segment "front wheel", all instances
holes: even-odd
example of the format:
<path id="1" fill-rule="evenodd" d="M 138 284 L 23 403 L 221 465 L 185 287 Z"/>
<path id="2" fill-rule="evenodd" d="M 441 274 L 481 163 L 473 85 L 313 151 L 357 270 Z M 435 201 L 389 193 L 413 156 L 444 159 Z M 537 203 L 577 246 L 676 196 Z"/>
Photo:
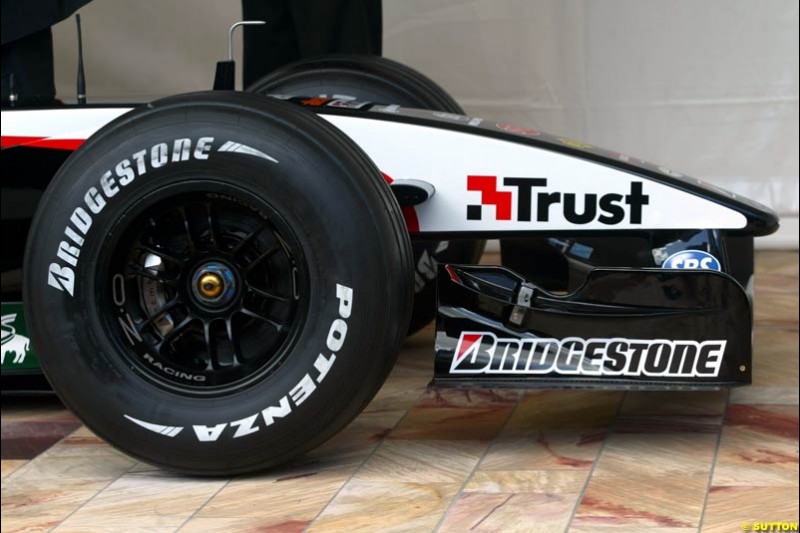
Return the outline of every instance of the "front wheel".
<path id="1" fill-rule="evenodd" d="M 26 316 L 46 374 L 57 393 L 95 433 L 137 458 L 185 473 L 229 475 L 277 465 L 325 441 L 357 415 L 381 385 L 393 363 L 409 322 L 413 283 L 410 245 L 395 198 L 367 157 L 341 133 L 307 111 L 256 96 L 231 93 L 202 93 L 163 100 L 124 116 L 103 129 L 72 156 L 57 175 L 40 204 L 29 239 L 25 267 Z"/>

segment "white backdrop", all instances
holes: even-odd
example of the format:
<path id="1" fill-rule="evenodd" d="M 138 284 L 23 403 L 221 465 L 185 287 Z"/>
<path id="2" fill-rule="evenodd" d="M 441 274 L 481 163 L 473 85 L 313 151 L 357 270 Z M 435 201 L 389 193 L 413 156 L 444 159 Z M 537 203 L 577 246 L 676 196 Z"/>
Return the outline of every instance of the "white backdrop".
<path id="1" fill-rule="evenodd" d="M 672 0 L 384 0 L 384 54 L 420 70 L 441 84 L 473 115 L 530 125 L 658 162 L 748 196 L 774 207 L 783 217 L 783 230 L 770 244 L 798 247 L 798 2 L 794 0 Z M 210 87 L 215 60 L 226 54 L 226 28 L 241 15 L 239 1 L 189 0 L 157 1 L 98 0 L 82 10 L 89 96 L 132 99 Z M 74 94 L 75 50 L 74 23 L 68 20 L 55 28 L 57 88 L 60 96 L 68 101 Z"/>

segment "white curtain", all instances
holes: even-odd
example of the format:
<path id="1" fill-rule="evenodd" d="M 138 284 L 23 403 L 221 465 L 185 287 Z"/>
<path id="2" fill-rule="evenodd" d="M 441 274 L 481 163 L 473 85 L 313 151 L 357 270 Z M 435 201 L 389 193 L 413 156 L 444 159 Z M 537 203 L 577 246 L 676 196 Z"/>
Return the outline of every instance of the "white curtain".
<path id="1" fill-rule="evenodd" d="M 385 56 L 413 65 L 433 78 L 455 96 L 469 114 L 530 125 L 657 162 L 742 194 L 773 207 L 783 216 L 781 238 L 771 244 L 797 246 L 798 185 L 798 2 L 791 0 L 754 1 L 748 0 L 601 0 L 388 0 L 384 2 Z"/>

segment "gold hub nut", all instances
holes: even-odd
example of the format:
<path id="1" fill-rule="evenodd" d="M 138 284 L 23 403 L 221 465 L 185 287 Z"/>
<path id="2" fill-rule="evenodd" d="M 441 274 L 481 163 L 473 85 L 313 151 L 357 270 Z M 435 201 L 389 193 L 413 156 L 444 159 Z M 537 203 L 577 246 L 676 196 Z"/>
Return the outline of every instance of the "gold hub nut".
<path id="1" fill-rule="evenodd" d="M 198 288 L 200 293 L 207 298 L 217 298 L 222 292 L 224 287 L 224 283 L 222 279 L 218 274 L 212 273 L 204 273 L 198 281 Z"/>

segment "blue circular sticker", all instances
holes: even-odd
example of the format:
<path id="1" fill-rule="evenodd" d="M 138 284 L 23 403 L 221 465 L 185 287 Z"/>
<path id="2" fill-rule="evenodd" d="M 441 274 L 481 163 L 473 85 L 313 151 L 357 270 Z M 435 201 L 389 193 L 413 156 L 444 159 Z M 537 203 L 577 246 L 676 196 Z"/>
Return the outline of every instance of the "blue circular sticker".
<path id="1" fill-rule="evenodd" d="M 704 251 L 694 250 L 685 250 L 676 253 L 668 257 L 663 263 L 662 268 L 669 269 L 699 269 L 721 271 L 721 265 L 718 259 L 711 254 Z"/>

